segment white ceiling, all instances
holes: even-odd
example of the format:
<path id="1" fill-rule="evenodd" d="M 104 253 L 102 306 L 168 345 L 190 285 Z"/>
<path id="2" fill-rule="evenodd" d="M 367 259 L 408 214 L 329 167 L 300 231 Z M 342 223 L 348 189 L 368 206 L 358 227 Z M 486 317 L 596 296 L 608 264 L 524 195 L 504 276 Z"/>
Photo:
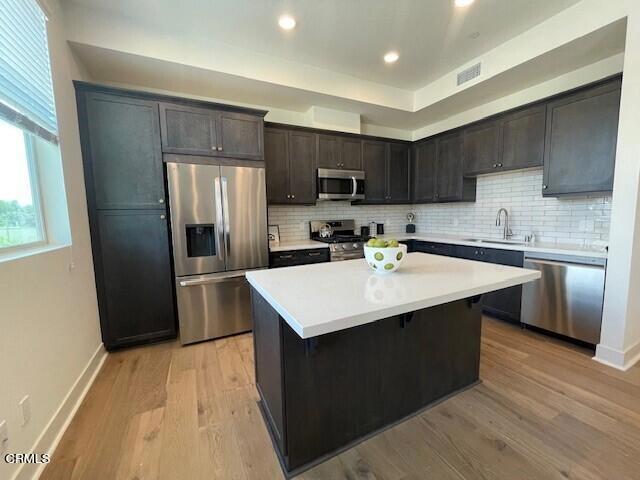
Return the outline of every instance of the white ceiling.
<path id="1" fill-rule="evenodd" d="M 197 97 L 211 97 L 242 104 L 259 105 L 299 112 L 304 112 L 314 105 L 361 114 L 363 123 L 412 131 L 425 125 L 437 122 L 456 114 L 597 62 L 623 51 L 626 30 L 624 21 L 619 21 L 559 47 L 533 60 L 521 64 L 487 81 L 475 85 L 441 101 L 414 112 L 390 108 L 366 102 L 360 102 L 338 97 L 198 68 L 181 64 L 88 45 L 70 43 L 73 50 L 94 79 L 101 81 L 193 95 Z"/>
<path id="2" fill-rule="evenodd" d="M 308 65 L 378 83 L 414 91 L 574 4 L 580 0 L 478 0 L 468 8 L 455 8 L 452 0 L 195 0 L 169 1 L 147 0 L 65 0 L 69 3 L 99 10 L 124 22 L 170 36 L 190 39 L 197 44 L 220 43 L 252 51 L 278 59 Z M 298 26 L 292 32 L 283 32 L 277 25 L 277 18 L 285 12 L 297 18 Z M 393 49 L 399 51 L 400 59 L 395 65 L 386 65 L 382 60 L 383 53 Z"/>

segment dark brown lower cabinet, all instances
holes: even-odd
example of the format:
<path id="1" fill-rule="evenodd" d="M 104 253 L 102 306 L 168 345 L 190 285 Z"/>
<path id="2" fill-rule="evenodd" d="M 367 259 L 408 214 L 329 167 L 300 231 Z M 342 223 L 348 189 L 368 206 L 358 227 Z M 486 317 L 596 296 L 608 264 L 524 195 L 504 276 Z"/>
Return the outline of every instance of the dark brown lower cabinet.
<path id="1" fill-rule="evenodd" d="M 175 313 L 168 226 L 165 210 L 103 210 L 96 212 L 92 233 L 94 237 L 93 252 L 101 324 L 105 348 L 110 349 L 176 337 L 176 317 Z"/>
<path id="2" fill-rule="evenodd" d="M 520 323 L 521 313 L 522 285 L 516 286 L 488 293 L 482 296 L 481 304 L 483 311 L 501 319 L 516 323 Z M 523 267 L 524 261 L 524 253 L 520 251 L 515 251 L 457 245 L 453 249 L 451 256 L 490 263 L 520 267 Z"/>
<path id="3" fill-rule="evenodd" d="M 262 412 L 278 456 L 287 475 L 295 475 L 362 438 L 410 415 L 449 395 L 475 384 L 478 380 L 480 351 L 480 309 L 470 298 L 376 321 L 363 325 L 307 339 L 300 338 L 257 291 L 252 289 L 256 378 Z"/>
<path id="4" fill-rule="evenodd" d="M 330 261 L 329 248 L 319 248 L 317 249 L 312 249 L 270 252 L 269 255 L 269 264 L 270 268 L 274 268 L 301 265 L 326 262 Z"/>

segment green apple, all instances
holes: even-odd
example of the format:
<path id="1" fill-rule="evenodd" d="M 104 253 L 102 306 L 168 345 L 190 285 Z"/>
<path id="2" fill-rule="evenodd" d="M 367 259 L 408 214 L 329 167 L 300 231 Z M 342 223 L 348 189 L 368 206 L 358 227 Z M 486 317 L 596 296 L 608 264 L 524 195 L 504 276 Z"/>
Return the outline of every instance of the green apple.
<path id="1" fill-rule="evenodd" d="M 379 248 L 385 248 L 387 247 L 387 243 L 386 241 L 381 239 L 377 239 L 375 242 L 374 247 Z"/>
<path id="2" fill-rule="evenodd" d="M 370 247 L 375 247 L 376 239 L 374 236 L 373 238 L 369 239 L 367 243 L 367 246 Z"/>
<path id="3" fill-rule="evenodd" d="M 388 241 L 388 246 L 391 247 L 397 247 L 399 246 L 399 242 L 397 240 L 393 239 L 392 239 Z"/>

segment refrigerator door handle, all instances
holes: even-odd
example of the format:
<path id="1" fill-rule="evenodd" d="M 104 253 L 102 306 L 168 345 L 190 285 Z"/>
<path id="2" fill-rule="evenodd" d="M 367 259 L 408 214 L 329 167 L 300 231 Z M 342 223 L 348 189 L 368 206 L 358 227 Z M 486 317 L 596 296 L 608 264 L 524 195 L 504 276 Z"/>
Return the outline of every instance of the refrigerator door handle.
<path id="1" fill-rule="evenodd" d="M 187 287 L 211 284 L 222 282 L 229 281 L 236 279 L 242 279 L 245 275 L 247 271 L 253 271 L 251 270 L 243 270 L 239 271 L 236 271 L 219 274 L 215 274 L 200 276 L 199 278 L 191 279 L 180 280 L 179 283 L 180 287 Z"/>
<path id="2" fill-rule="evenodd" d="M 224 248 L 224 232 L 225 230 L 223 216 L 223 205 L 222 194 L 221 177 L 216 176 L 214 180 L 214 192 L 216 216 L 216 232 L 218 248 L 217 250 L 222 258 L 226 256 L 222 252 Z"/>
<path id="3" fill-rule="evenodd" d="M 231 255 L 230 223 L 229 216 L 228 187 L 227 189 L 228 182 L 226 177 L 221 177 L 222 189 L 223 212 L 224 224 L 225 237 L 226 245 L 226 251 L 227 257 Z"/>

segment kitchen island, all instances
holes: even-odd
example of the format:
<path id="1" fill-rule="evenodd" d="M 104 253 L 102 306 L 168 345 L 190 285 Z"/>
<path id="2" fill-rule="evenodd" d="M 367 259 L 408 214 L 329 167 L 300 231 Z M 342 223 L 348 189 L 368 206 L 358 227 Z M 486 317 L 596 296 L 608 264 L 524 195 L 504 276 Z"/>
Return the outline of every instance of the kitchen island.
<path id="1" fill-rule="evenodd" d="M 247 278 L 251 286 L 257 387 L 260 395 L 260 407 L 282 466 L 288 476 L 294 475 L 447 397 L 479 382 L 481 313 L 477 303 L 482 294 L 535 280 L 541 276 L 538 271 L 412 252 L 397 272 L 384 276 L 376 275 L 362 259 L 249 272 Z"/>

